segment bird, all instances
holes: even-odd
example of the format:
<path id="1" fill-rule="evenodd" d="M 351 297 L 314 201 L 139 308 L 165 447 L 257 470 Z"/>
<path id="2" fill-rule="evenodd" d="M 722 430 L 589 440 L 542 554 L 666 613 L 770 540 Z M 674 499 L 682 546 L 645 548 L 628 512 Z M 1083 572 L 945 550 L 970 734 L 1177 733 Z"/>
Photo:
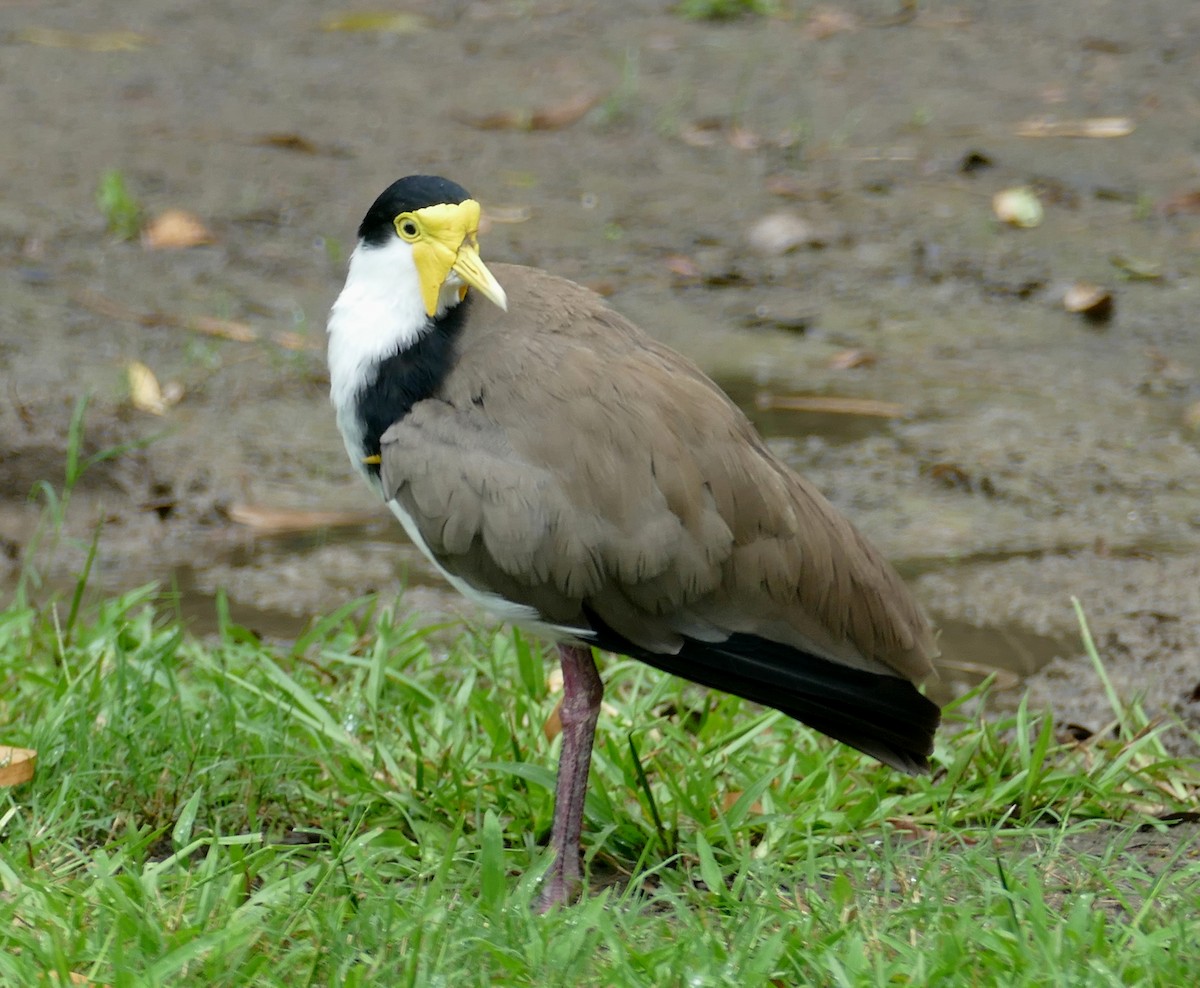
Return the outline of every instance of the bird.
<path id="1" fill-rule="evenodd" d="M 632 657 L 670 674 L 777 710 L 906 774 L 926 772 L 941 711 L 918 687 L 935 676 L 936 637 L 918 602 L 883 556 L 817 489 L 774 454 L 738 407 L 694 363 L 650 336 L 585 287 L 534 267 L 482 262 L 479 246 L 480 204 L 458 183 L 432 175 L 409 175 L 390 184 L 367 210 L 327 325 L 331 399 L 350 462 L 395 514 L 409 538 L 451 586 L 501 620 L 532 629 L 555 644 L 562 670 L 561 743 L 547 868 L 534 906 L 540 911 L 571 903 L 582 890 L 581 839 L 591 753 L 603 692 L 594 649 Z"/>

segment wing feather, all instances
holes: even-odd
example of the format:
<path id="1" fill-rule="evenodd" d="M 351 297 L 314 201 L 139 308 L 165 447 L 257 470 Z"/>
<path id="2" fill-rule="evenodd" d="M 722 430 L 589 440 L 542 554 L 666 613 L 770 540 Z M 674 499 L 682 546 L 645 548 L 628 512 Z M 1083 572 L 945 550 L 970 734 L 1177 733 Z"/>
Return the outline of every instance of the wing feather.
<path id="1" fill-rule="evenodd" d="M 531 269 L 495 265 L 509 295 L 509 312 L 476 306 L 461 340 L 457 363 L 438 396 L 418 403 L 383 435 L 381 476 L 386 492 L 408 511 L 441 566 L 473 585 L 535 608 L 549 621 L 586 627 L 588 611 L 642 649 L 678 652 L 686 636 L 712 641 L 734 633 L 756 635 L 865 670 L 922 679 L 931 671 L 932 637 L 918 607 L 887 563 L 819 493 L 771 454 L 740 411 L 690 362 L 647 337 L 583 288 Z"/>

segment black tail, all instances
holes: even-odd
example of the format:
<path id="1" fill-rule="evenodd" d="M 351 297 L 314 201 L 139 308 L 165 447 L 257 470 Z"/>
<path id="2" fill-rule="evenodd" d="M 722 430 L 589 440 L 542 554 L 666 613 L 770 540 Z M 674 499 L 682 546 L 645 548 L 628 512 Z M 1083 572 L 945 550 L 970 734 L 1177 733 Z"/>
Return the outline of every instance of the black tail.
<path id="1" fill-rule="evenodd" d="M 735 634 L 722 643 L 713 644 L 687 638 L 679 654 L 652 653 L 639 648 L 590 615 L 597 632 L 596 646 L 638 659 L 670 674 L 780 710 L 794 719 L 908 774 L 928 772 L 934 734 L 940 720 L 940 709 L 907 679 L 850 668 L 789 646 L 747 634 Z"/>

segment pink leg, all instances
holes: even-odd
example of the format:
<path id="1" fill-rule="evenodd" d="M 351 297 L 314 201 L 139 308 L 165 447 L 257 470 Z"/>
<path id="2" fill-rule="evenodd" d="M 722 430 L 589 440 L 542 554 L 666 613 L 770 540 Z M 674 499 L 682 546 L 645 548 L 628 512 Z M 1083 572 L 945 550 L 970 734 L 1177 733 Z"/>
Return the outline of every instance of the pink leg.
<path id="1" fill-rule="evenodd" d="M 560 713 L 563 739 L 557 778 L 555 806 L 551 840 L 555 858 L 536 906 L 538 912 L 545 912 L 554 905 L 568 903 L 578 891 L 581 878 L 581 850 L 580 841 L 594 733 L 603 693 L 603 686 L 589 647 L 559 644 L 558 648 L 563 672 L 564 692 Z"/>

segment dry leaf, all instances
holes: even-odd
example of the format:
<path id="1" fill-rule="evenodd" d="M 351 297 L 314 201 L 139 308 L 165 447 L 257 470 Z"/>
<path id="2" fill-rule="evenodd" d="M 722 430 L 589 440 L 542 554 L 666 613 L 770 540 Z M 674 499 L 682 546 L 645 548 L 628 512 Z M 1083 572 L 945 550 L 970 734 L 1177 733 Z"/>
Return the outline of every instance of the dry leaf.
<path id="1" fill-rule="evenodd" d="M 874 366 L 877 362 L 877 355 L 871 351 L 863 348 L 850 348 L 838 352 L 830 358 L 828 365 L 831 369 L 843 370 Z"/>
<path id="2" fill-rule="evenodd" d="M 529 221 L 532 216 L 532 209 L 527 206 L 489 206 L 483 212 L 481 219 L 481 228 L 484 220 L 491 224 L 500 224 L 504 225 L 519 224 Z"/>
<path id="3" fill-rule="evenodd" d="M 272 133 L 261 136 L 256 142 L 261 145 L 306 154 L 318 154 L 318 147 L 311 141 L 298 133 Z"/>
<path id="4" fill-rule="evenodd" d="M 1183 415 L 1183 424 L 1192 431 L 1200 432 L 1200 401 L 1194 403 L 1186 409 Z M 1193 697 L 1193 701 L 1200 700 L 1200 695 Z M 1200 691 L 1200 685 L 1196 688 Z"/>
<path id="5" fill-rule="evenodd" d="M 1200 214 L 1200 190 L 1192 190 L 1180 193 L 1165 200 L 1159 206 L 1160 212 L 1167 216 Z"/>
<path id="6" fill-rule="evenodd" d="M 543 728 L 543 733 L 547 740 L 551 741 L 562 732 L 562 723 L 561 716 L 562 700 L 560 699 L 544 723 Z"/>
<path id="7" fill-rule="evenodd" d="M 233 504 L 227 510 L 227 515 L 231 521 L 264 532 L 277 533 L 300 532 L 328 528 L 360 526 L 377 521 L 380 517 L 377 512 L 355 511 L 316 511 L 245 504 Z"/>
<path id="8" fill-rule="evenodd" d="M 1098 323 L 1105 322 L 1112 318 L 1114 307 L 1113 293 L 1103 287 L 1087 282 L 1080 281 L 1073 284 L 1067 289 L 1063 299 L 1064 308 L 1069 312 L 1081 315 L 1090 321 Z"/>
<path id="9" fill-rule="evenodd" d="M 756 406 L 761 410 L 779 410 L 852 415 L 887 418 L 900 418 L 908 416 L 907 409 L 899 403 L 870 399 L 863 399 L 828 396 L 779 396 L 763 393 L 756 398 Z"/>
<path id="10" fill-rule="evenodd" d="M 81 290 L 73 295 L 73 299 L 80 304 L 109 318 L 136 323 L 147 327 L 166 326 L 184 329 L 238 342 L 251 343 L 266 339 L 283 348 L 294 350 L 319 350 L 323 348 L 321 342 L 293 332 L 282 331 L 269 334 L 261 334 L 247 324 L 233 320 L 203 316 L 189 317 L 155 311 L 139 312 L 98 293 Z"/>
<path id="11" fill-rule="evenodd" d="M 563 129 L 578 121 L 599 102 L 598 94 L 591 92 L 571 97 L 551 105 L 530 110 L 514 109 L 476 116 L 463 115 L 458 118 L 467 125 L 484 130 L 509 130 L 542 131 Z"/>
<path id="12" fill-rule="evenodd" d="M 31 780 L 34 775 L 36 764 L 37 754 L 36 750 L 4 745 L 0 745 L 0 787 L 11 787 Z"/>
<path id="13" fill-rule="evenodd" d="M 693 258 L 681 254 L 672 254 L 664 258 L 664 265 L 671 274 L 679 279 L 689 281 L 699 281 L 702 277 L 702 271 Z"/>
<path id="14" fill-rule="evenodd" d="M 812 194 L 812 185 L 797 176 L 786 173 L 777 173 L 764 178 L 764 187 L 767 192 L 773 195 L 789 198 L 805 198 Z"/>
<path id="15" fill-rule="evenodd" d="M 135 408 L 156 415 L 163 415 L 167 407 L 159 382 L 153 372 L 143 363 L 135 361 L 128 364 L 127 371 L 131 401 Z"/>
<path id="16" fill-rule="evenodd" d="M 851 13 L 832 6 L 822 5 L 812 11 L 803 29 L 803 34 L 811 40 L 823 40 L 839 33 L 858 30 L 860 20 Z"/>
<path id="17" fill-rule="evenodd" d="M 149 44 L 151 39 L 144 35 L 130 30 L 118 30 L 86 33 L 48 28 L 31 27 L 17 31 L 11 36 L 18 42 L 45 47 L 70 49 L 101 53 L 137 51 Z"/>
<path id="18" fill-rule="evenodd" d="M 722 804 L 724 812 L 728 813 L 745 792 L 738 790 L 726 792 L 722 800 Z M 756 800 L 752 804 L 749 811 L 753 814 L 761 815 L 763 811 L 763 807 L 761 801 Z"/>
<path id="19" fill-rule="evenodd" d="M 687 144 L 694 147 L 705 148 L 716 146 L 719 141 L 724 125 L 723 121 L 718 118 L 705 118 L 684 125 L 680 128 L 679 137 Z"/>
<path id="20" fill-rule="evenodd" d="M 578 121 L 600 101 L 597 93 L 583 93 L 534 112 L 531 123 L 531 130 L 551 130 L 564 128 Z"/>
<path id="21" fill-rule="evenodd" d="M 354 32 L 399 34 L 403 35 L 419 33 L 428 29 L 431 25 L 427 17 L 413 13 L 382 11 L 355 11 L 329 15 L 321 21 L 321 29 L 328 32 Z"/>
<path id="22" fill-rule="evenodd" d="M 740 125 L 733 125 L 727 135 L 727 140 L 730 146 L 738 150 L 750 152 L 760 149 L 764 142 L 759 135 Z"/>
<path id="23" fill-rule="evenodd" d="M 812 226 L 806 219 L 794 212 L 783 210 L 766 215 L 753 223 L 746 235 L 747 244 L 755 251 L 766 256 L 780 256 L 800 247 L 813 243 L 815 239 Z"/>
<path id="24" fill-rule="evenodd" d="M 1150 364 L 1151 372 L 1156 376 L 1172 383 L 1186 384 L 1192 380 L 1193 375 L 1189 369 L 1173 359 L 1156 347 L 1148 347 L 1145 352 Z"/>
<path id="25" fill-rule="evenodd" d="M 999 191 L 995 194 L 992 202 L 994 214 L 1003 222 L 1016 227 L 1031 228 L 1040 225 L 1044 217 L 1044 210 L 1034 190 L 1027 186 L 1022 186 Z"/>
<path id="26" fill-rule="evenodd" d="M 256 342 L 261 338 L 259 333 L 247 324 L 239 321 L 215 317 L 198 316 L 176 320 L 173 316 L 167 319 L 167 324 L 180 325 L 188 329 L 208 335 L 245 343 Z"/>
<path id="27" fill-rule="evenodd" d="M 1026 120 L 1017 124 L 1015 130 L 1016 136 L 1034 138 L 1058 138 L 1062 137 L 1093 138 L 1099 139 L 1125 137 L 1133 133 L 1135 126 L 1131 118 L 1125 117 L 1103 117 L 1061 121 L 1044 117 Z"/>
<path id="28" fill-rule="evenodd" d="M 976 677 L 981 681 L 993 676 L 993 689 L 1000 690 L 1010 690 L 1020 686 L 1021 680 L 1017 673 L 997 666 L 964 660 L 939 657 L 936 661 L 937 668 L 942 671 L 959 673 Z"/>
<path id="29" fill-rule="evenodd" d="M 313 141 L 301 134 L 293 132 L 273 132 L 258 136 L 251 141 L 253 145 L 310 155 L 320 155 L 338 158 L 350 157 L 350 152 L 343 146 L 332 144 L 324 145 Z"/>
<path id="30" fill-rule="evenodd" d="M 1134 257 L 1123 255 L 1112 255 L 1109 260 L 1111 264 L 1120 270 L 1128 278 L 1133 281 L 1158 280 L 1162 278 L 1163 269 L 1161 264 L 1144 258 Z"/>
<path id="31" fill-rule="evenodd" d="M 196 214 L 180 209 L 169 209 L 160 214 L 146 224 L 142 231 L 141 238 L 143 246 L 148 249 L 184 248 L 211 244 L 216 241 L 213 235 Z"/>

